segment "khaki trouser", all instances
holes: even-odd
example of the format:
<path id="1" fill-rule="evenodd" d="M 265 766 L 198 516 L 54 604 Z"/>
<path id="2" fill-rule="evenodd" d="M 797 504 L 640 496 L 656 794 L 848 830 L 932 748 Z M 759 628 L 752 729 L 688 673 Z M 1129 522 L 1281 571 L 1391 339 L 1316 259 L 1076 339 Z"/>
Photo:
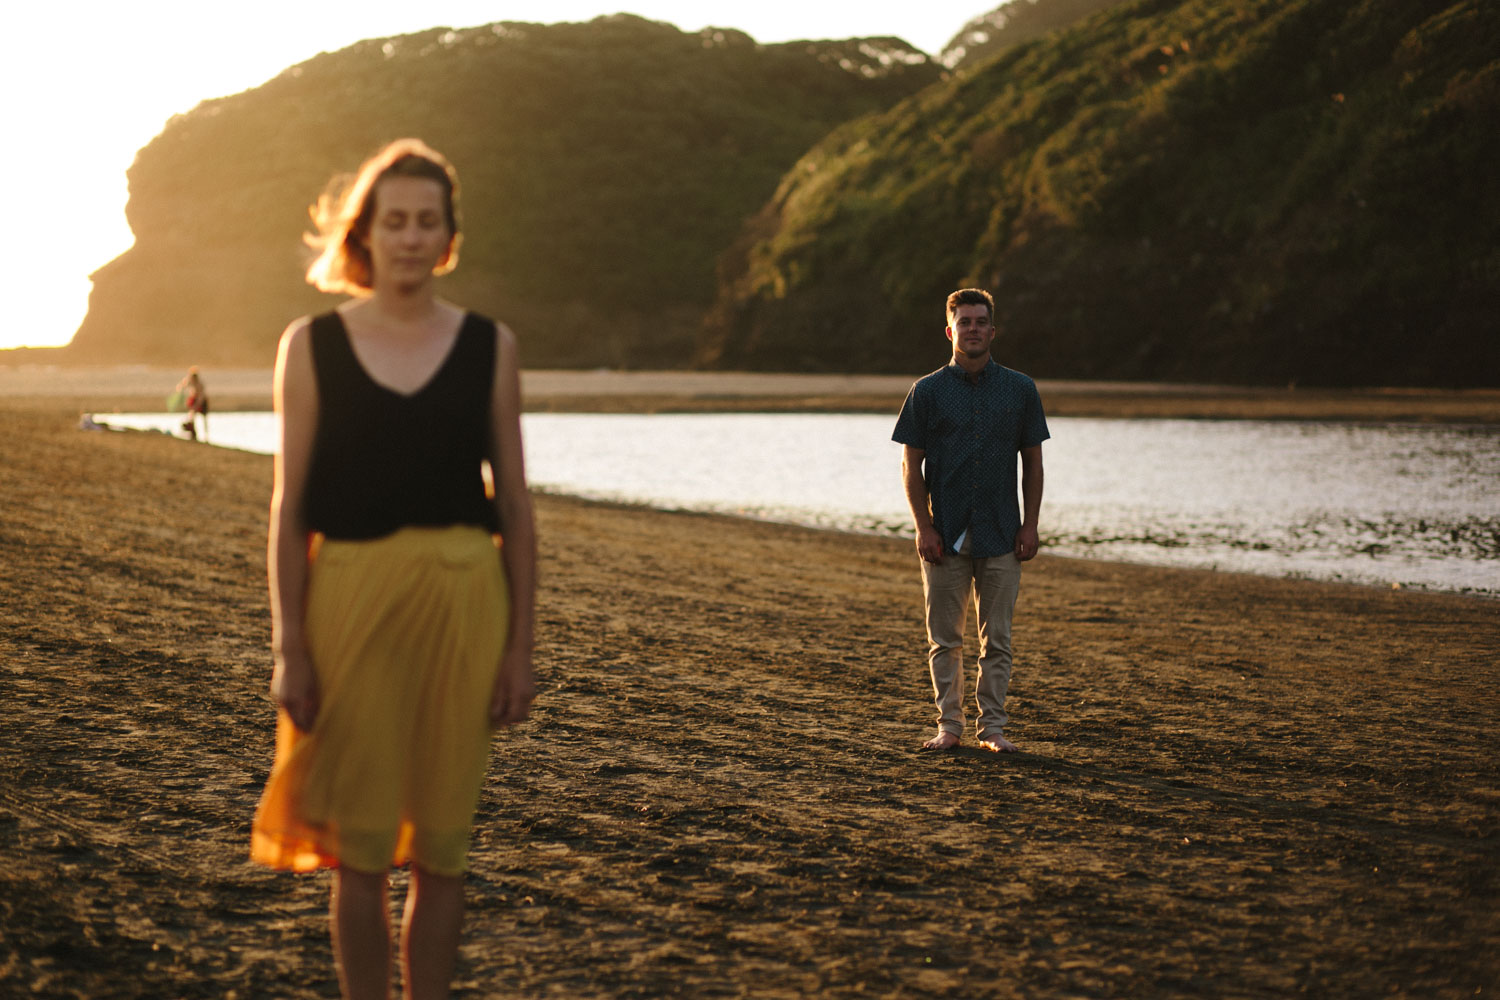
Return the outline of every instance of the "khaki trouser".
<path id="1" fill-rule="evenodd" d="M 969 602 L 975 605 L 980 650 L 977 671 L 978 739 L 1001 736 L 1008 720 L 1004 708 L 1011 672 L 1011 621 L 1020 583 L 1021 565 L 1014 553 L 979 559 L 946 551 L 938 565 L 921 560 L 924 589 L 930 670 L 938 713 L 938 727 L 960 737 L 965 727 L 963 699 L 966 686 L 962 650 Z"/>

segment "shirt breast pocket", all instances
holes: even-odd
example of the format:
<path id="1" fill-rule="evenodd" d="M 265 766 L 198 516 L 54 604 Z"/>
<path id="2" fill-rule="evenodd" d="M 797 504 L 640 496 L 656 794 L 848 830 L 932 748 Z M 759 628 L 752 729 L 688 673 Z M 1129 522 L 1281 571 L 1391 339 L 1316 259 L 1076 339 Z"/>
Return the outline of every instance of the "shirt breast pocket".
<path id="1" fill-rule="evenodd" d="M 940 412 L 934 415 L 930 428 L 929 439 L 929 450 L 934 440 L 940 440 L 960 429 L 960 425 L 953 414 L 946 412 Z"/>
<path id="2" fill-rule="evenodd" d="M 988 408 L 986 417 L 993 439 L 998 443 L 1018 442 L 1024 414 L 1023 408 L 1019 404 L 1002 400 L 994 403 Z"/>

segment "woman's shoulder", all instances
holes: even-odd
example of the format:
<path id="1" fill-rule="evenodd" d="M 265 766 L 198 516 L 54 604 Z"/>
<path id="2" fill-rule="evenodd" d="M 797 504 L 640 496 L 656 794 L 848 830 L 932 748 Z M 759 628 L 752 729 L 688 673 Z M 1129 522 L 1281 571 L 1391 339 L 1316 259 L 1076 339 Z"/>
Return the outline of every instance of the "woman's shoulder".
<path id="1" fill-rule="evenodd" d="M 284 344 L 295 338 L 305 338 L 315 318 L 307 314 L 291 321 L 283 330 L 280 340 Z"/>
<path id="2" fill-rule="evenodd" d="M 464 325 L 474 330 L 482 336 L 493 341 L 497 348 L 497 353 L 515 352 L 516 346 L 516 335 L 508 325 L 485 314 L 472 310 L 464 310 Z"/>
<path id="3" fill-rule="evenodd" d="M 471 309 L 461 309 L 464 322 L 487 329 L 493 329 L 502 333 L 509 332 L 506 324 L 480 311 Z"/>
<path id="4" fill-rule="evenodd" d="M 329 333 L 339 329 L 337 312 L 330 311 L 322 314 L 301 316 L 287 325 L 280 338 L 278 346 L 278 364 L 282 366 L 289 364 L 298 367 L 311 367 L 315 354 L 326 354 L 331 345 Z"/>
<path id="5" fill-rule="evenodd" d="M 285 366 L 289 360 L 310 356 L 309 344 L 313 317 L 304 316 L 290 322 L 281 335 L 278 345 L 278 367 Z"/>
<path id="6" fill-rule="evenodd" d="M 325 327 L 340 321 L 339 312 L 331 310 L 327 312 L 315 315 L 306 315 L 299 317 L 288 324 L 281 335 L 282 344 L 294 339 L 305 339 L 309 337 L 314 329 Z"/>

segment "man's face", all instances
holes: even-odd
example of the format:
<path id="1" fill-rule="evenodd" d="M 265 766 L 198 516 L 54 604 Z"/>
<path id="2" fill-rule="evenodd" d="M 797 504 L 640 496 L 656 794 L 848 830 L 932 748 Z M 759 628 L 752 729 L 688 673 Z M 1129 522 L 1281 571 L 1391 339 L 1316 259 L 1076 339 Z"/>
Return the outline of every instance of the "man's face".
<path id="1" fill-rule="evenodd" d="M 995 330 L 986 305 L 959 305 L 949 320 L 949 325 L 945 331 L 955 350 L 972 359 L 981 358 L 988 354 L 995 335 Z"/>

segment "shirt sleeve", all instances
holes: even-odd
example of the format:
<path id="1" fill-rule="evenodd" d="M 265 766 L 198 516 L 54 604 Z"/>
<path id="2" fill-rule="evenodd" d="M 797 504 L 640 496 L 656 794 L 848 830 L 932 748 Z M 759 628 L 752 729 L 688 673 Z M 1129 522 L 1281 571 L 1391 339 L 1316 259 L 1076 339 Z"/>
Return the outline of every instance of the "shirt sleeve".
<path id="1" fill-rule="evenodd" d="M 924 419 L 925 407 L 918 393 L 918 386 L 914 384 L 904 402 L 892 435 L 892 440 L 898 443 L 926 451 L 926 420 Z"/>
<path id="2" fill-rule="evenodd" d="M 1029 382 L 1027 399 L 1023 413 L 1021 439 L 1020 447 L 1024 449 L 1039 445 L 1050 437 L 1040 396 L 1033 382 Z"/>

